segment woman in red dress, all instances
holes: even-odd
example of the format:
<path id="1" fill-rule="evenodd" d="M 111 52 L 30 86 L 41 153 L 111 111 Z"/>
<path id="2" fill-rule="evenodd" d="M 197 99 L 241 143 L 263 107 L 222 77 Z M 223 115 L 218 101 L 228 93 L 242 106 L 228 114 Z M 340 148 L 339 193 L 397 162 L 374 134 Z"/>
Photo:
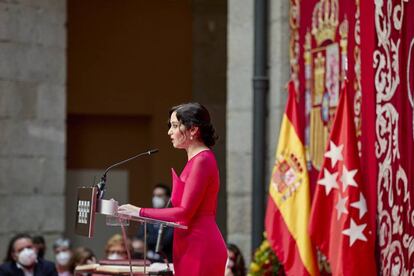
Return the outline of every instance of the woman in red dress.
<path id="1" fill-rule="evenodd" d="M 174 229 L 173 252 L 173 259 L 175 275 L 180 276 L 220 276 L 224 275 L 227 256 L 226 245 L 215 220 L 219 187 L 219 174 L 214 154 L 210 148 L 214 145 L 216 138 L 214 134 L 214 129 L 210 121 L 210 116 L 206 108 L 197 103 L 189 103 L 173 107 L 170 111 L 169 129 L 168 134 L 174 147 L 180 149 L 186 149 L 188 161 L 179 177 L 172 169 L 173 188 L 171 201 L 173 207 L 160 209 L 148 208 L 140 208 L 129 204 L 120 206 L 117 212 L 124 214 L 139 213 L 140 216 L 179 223 L 188 226 L 188 230 Z"/>

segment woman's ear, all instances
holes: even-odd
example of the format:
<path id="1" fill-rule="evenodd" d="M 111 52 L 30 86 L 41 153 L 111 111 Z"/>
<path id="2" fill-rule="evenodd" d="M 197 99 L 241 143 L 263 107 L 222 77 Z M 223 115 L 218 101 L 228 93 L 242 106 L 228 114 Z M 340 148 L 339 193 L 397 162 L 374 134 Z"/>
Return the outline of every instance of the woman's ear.
<path id="1" fill-rule="evenodd" d="M 199 127 L 197 126 L 192 126 L 190 130 L 190 135 L 194 137 L 198 137 L 199 135 Z"/>

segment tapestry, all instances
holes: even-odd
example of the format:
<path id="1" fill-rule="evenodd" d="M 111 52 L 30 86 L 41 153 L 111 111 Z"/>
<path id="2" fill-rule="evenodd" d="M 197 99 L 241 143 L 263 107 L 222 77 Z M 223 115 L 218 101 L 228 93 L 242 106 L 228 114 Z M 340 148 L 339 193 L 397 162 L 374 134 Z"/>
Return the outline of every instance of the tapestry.
<path id="1" fill-rule="evenodd" d="M 346 78 L 349 84 L 348 95 L 353 107 L 353 118 L 357 147 L 361 165 L 361 188 L 367 196 L 366 200 L 370 223 L 375 226 L 376 240 L 376 254 L 379 274 L 388 275 L 414 275 L 414 84 L 414 0 L 379 0 L 371 1 L 349 0 L 291 0 L 290 15 L 291 38 L 290 49 L 291 78 L 296 87 L 300 118 L 304 127 L 299 135 L 303 138 L 312 194 L 314 191 L 327 149 L 327 144 L 336 112 L 343 82 Z"/>
<path id="2" fill-rule="evenodd" d="M 375 12 L 374 17 L 376 38 L 373 56 L 376 108 L 375 133 L 376 133 L 375 150 L 378 170 L 377 181 L 377 190 L 378 204 L 377 209 L 379 257 L 381 269 L 384 275 L 414 275 L 414 180 L 413 175 L 414 161 L 414 104 L 414 21 L 413 17 L 414 7 L 414 1 L 390 1 L 375 1 Z"/>

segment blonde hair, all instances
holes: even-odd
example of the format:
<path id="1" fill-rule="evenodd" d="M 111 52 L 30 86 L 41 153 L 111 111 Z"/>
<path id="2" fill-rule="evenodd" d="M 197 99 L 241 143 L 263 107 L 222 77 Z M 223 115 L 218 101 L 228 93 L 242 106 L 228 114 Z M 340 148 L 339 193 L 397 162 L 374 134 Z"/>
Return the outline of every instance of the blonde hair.
<path id="1" fill-rule="evenodd" d="M 118 234 L 114 234 L 107 242 L 105 248 L 105 252 L 108 252 L 111 247 L 116 245 L 120 245 L 124 247 L 126 249 L 124 250 L 131 249 L 131 244 L 129 241 L 129 239 L 127 239 L 127 243 L 126 245 L 123 239 L 122 235 Z"/>

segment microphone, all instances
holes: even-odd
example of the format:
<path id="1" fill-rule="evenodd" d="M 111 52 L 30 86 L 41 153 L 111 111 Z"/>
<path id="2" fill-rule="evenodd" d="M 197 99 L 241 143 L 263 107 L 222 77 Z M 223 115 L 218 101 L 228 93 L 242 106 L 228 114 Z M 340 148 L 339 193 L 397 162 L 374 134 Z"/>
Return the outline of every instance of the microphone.
<path id="1" fill-rule="evenodd" d="M 156 244 L 155 251 L 158 255 L 159 254 L 162 252 L 162 246 L 163 248 L 162 242 L 164 229 L 166 226 L 162 223 L 161 223 L 159 228 L 158 233 Z"/>
<path id="2" fill-rule="evenodd" d="M 164 223 L 161 223 L 158 232 L 157 240 L 156 242 L 155 253 L 159 254 L 162 253 L 162 248 L 163 246 L 162 242 L 164 229 L 166 227 Z M 171 198 L 167 201 L 166 208 L 168 208 L 170 206 L 171 202 Z"/>
<path id="3" fill-rule="evenodd" d="M 164 271 L 167 273 L 171 271 L 169 264 L 169 262 L 167 256 L 163 251 L 163 243 L 162 243 L 164 228 L 168 227 L 163 223 L 161 223 L 158 232 L 157 240 L 155 249 L 155 253 L 159 254 L 162 258 L 167 267 L 168 268 Z M 165 275 L 169 275 L 171 274 L 167 274 Z"/>
<path id="4" fill-rule="evenodd" d="M 99 183 L 97 185 L 99 191 L 98 192 L 98 199 L 102 199 L 104 195 L 106 182 L 107 172 L 108 174 L 109 170 L 120 165 L 121 165 L 134 159 L 145 155 L 151 155 L 156 153 L 160 150 L 156 149 L 152 149 L 145 152 L 143 152 L 129 158 L 114 164 L 108 167 L 104 172 Z"/>

